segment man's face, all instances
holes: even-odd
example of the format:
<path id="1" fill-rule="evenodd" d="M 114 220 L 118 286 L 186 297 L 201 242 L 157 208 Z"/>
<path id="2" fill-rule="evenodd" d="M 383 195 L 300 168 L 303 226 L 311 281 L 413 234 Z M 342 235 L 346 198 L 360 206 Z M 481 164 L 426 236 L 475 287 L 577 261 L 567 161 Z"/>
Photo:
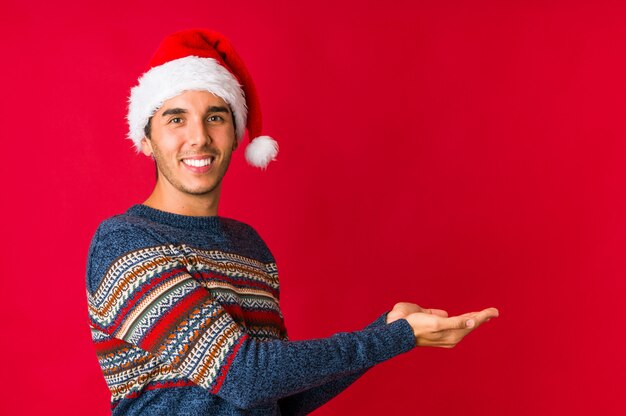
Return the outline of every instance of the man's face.
<path id="1" fill-rule="evenodd" d="M 154 155 L 159 173 L 158 181 L 165 192 L 175 197 L 182 193 L 188 195 L 204 195 L 212 193 L 219 195 L 221 181 L 226 172 L 230 162 L 232 152 L 237 146 L 233 116 L 229 106 L 223 99 L 205 91 L 187 91 L 166 101 L 151 119 L 151 137 L 142 139 L 142 152 L 148 156 Z"/>

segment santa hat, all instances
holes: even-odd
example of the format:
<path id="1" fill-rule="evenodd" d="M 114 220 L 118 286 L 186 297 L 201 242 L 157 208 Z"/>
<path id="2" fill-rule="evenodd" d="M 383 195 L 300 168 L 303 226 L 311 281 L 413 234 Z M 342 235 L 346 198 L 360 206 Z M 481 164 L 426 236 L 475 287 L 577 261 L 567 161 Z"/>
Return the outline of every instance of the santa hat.
<path id="1" fill-rule="evenodd" d="M 138 85 L 131 89 L 127 119 L 129 126 L 129 136 L 139 153 L 141 140 L 145 137 L 144 129 L 149 120 L 165 101 L 178 95 L 187 90 L 197 90 L 208 91 L 221 98 L 230 105 L 234 118 L 237 141 L 241 140 L 247 127 L 250 142 L 245 151 L 245 157 L 248 163 L 254 166 L 264 168 L 277 156 L 278 144 L 270 136 L 261 136 L 262 120 L 259 100 L 252 80 L 243 62 L 230 43 L 222 34 L 207 30 L 187 30 L 170 35 L 162 42 L 150 63 L 150 69 L 140 77 Z"/>

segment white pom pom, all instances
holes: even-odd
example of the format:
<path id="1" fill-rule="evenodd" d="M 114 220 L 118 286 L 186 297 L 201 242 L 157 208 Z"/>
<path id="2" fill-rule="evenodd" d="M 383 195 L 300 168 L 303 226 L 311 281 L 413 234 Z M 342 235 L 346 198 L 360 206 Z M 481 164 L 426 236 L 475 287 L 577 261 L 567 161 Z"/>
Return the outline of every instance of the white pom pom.
<path id="1" fill-rule="evenodd" d="M 275 140 L 268 136 L 258 136 L 252 140 L 245 150 L 245 158 L 250 165 L 264 169 L 266 168 L 270 161 L 275 160 L 278 150 L 278 144 Z"/>

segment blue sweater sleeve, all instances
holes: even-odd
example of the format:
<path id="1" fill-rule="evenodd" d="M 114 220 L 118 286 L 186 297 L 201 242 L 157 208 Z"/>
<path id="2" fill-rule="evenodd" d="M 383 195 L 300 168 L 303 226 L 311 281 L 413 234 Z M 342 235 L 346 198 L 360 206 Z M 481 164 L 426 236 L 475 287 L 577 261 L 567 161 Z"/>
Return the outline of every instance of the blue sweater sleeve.
<path id="1" fill-rule="evenodd" d="M 328 338 L 294 342 L 284 341 L 257 342 L 250 340 L 242 345 L 218 394 L 241 408 L 250 408 L 265 402 L 274 401 L 287 396 L 302 392 L 356 372 L 364 370 L 413 348 L 414 344 L 413 333 L 406 320 L 399 320 L 379 328 L 370 328 L 355 332 L 336 334 Z"/>
<path id="2" fill-rule="evenodd" d="M 312 388 L 297 394 L 285 397 L 279 400 L 279 404 L 282 415 L 305 415 L 313 411 L 323 405 L 342 392 L 367 372 L 368 368 L 347 375 L 314 388 Z M 382 326 L 386 324 L 387 313 L 383 313 L 377 320 L 370 324 L 367 328 L 374 328 Z"/>
<path id="3" fill-rule="evenodd" d="M 179 247 L 162 244 L 148 233 L 126 225 L 111 229 L 99 230 L 91 247 L 87 273 L 91 331 L 102 345 L 101 349 L 116 348 L 143 351 L 148 355 L 141 359 L 159 366 L 159 370 L 140 380 L 147 383 L 150 376 L 162 376 L 166 372 L 179 375 L 238 407 L 248 409 L 303 392 L 353 374 L 414 348 L 413 330 L 405 319 L 355 332 L 339 333 L 327 338 L 292 342 L 284 340 L 259 341 L 247 335 L 245 327 L 240 326 L 191 274 L 194 267 Z M 107 382 L 117 394 L 125 394 L 118 379 L 113 377 Z M 128 385 L 138 389 L 136 381 L 130 380 Z"/>

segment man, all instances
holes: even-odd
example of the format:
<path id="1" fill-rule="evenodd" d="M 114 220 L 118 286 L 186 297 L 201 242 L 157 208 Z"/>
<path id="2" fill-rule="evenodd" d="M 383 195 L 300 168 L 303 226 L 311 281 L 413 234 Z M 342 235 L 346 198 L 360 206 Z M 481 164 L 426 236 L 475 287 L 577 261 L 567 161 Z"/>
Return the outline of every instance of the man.
<path id="1" fill-rule="evenodd" d="M 221 186 L 233 152 L 240 145 L 246 127 L 252 140 L 246 149 L 246 161 L 264 169 L 279 150 L 273 139 L 262 135 L 259 100 L 243 63 L 223 36 L 211 31 L 195 30 L 177 33 L 165 39 L 154 56 L 151 66 L 131 92 L 128 118 L 131 138 L 137 149 L 156 160 L 157 180 L 154 190 L 145 203 L 132 206 L 126 213 L 109 218 L 99 225 L 91 243 L 87 268 L 87 292 L 93 340 L 104 376 L 112 393 L 111 404 L 114 415 L 305 414 L 327 402 L 374 365 L 419 346 L 453 347 L 468 333 L 499 313 L 493 308 L 454 317 L 439 309 L 423 309 L 414 304 L 400 303 L 363 330 L 310 341 L 289 342 L 279 306 L 279 286 L 275 259 L 261 238 L 249 225 L 217 215 Z"/>

